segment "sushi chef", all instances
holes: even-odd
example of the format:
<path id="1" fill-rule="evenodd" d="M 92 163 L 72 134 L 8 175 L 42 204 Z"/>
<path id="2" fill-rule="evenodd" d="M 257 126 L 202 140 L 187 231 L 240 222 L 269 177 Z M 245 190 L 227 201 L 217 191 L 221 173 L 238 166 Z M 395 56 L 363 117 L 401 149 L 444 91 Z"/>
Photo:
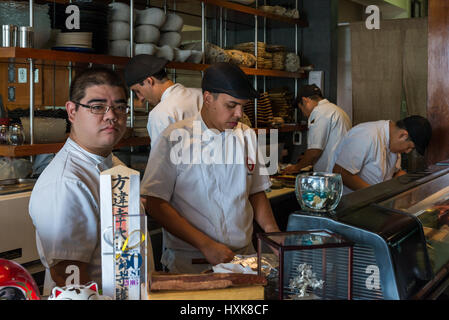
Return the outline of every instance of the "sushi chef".
<path id="1" fill-rule="evenodd" d="M 257 97 L 257 93 L 241 69 L 231 63 L 216 63 L 207 68 L 202 81 L 203 101 L 202 111 L 194 117 L 170 125 L 161 135 L 150 155 L 144 177 L 141 184 L 141 194 L 147 197 L 147 210 L 163 227 L 164 246 L 161 261 L 163 266 L 171 272 L 188 273 L 197 273 L 207 270 L 213 265 L 230 261 L 237 254 L 247 255 L 255 253 L 252 243 L 253 219 L 257 222 L 266 233 L 279 231 L 269 202 L 264 192 L 271 184 L 266 168 L 257 152 L 245 153 L 244 161 L 238 161 L 236 154 L 243 154 L 245 149 L 254 150 L 257 146 L 256 139 L 245 139 L 244 134 L 254 131 L 239 121 L 243 113 L 243 105 L 248 101 Z M 233 161 L 220 162 L 220 156 L 209 160 L 206 155 L 210 149 Z M 194 259 L 203 259 L 207 264 L 193 264 Z M 218 148 L 209 148 L 212 141 L 218 142 Z M 183 156 L 182 161 L 177 161 L 181 152 Z"/>
<path id="2" fill-rule="evenodd" d="M 112 154 L 112 149 L 122 137 L 126 129 L 127 114 L 129 110 L 127 103 L 127 88 L 118 74 L 109 69 L 87 69 L 75 77 L 70 88 L 70 97 L 65 106 L 71 126 L 70 134 L 65 144 L 38 178 L 31 195 L 29 206 L 29 212 L 36 230 L 37 247 L 42 263 L 46 269 L 43 295 L 49 295 L 54 286 L 65 286 L 67 278 L 73 273 L 79 275 L 79 279 L 73 278 L 75 284 L 85 284 L 90 281 L 94 281 L 101 286 L 100 196 L 100 173 L 118 164 L 125 165 Z M 69 266 L 76 266 L 79 273 Z"/>
<path id="3" fill-rule="evenodd" d="M 351 127 L 351 122 L 346 112 L 334 104 L 323 98 L 320 88 L 314 84 L 302 86 L 295 103 L 302 112 L 308 119 L 307 145 L 307 149 L 297 164 L 291 165 L 285 168 L 283 174 L 292 174 L 299 173 L 301 169 L 309 166 L 313 166 L 313 171 L 318 172 L 332 172 L 332 158 L 338 145 L 344 136 Z"/>
<path id="4" fill-rule="evenodd" d="M 401 169 L 401 153 L 410 153 L 415 147 L 419 154 L 423 155 L 432 135 L 432 129 L 429 122 L 426 118 L 416 115 L 412 115 L 396 122 L 389 120 L 384 120 L 362 123 L 354 127 L 347 133 L 337 150 L 333 172 L 341 174 L 344 186 L 344 194 L 370 186 L 407 173 Z"/>
<path id="5" fill-rule="evenodd" d="M 163 130 L 171 124 L 184 119 L 192 117 L 198 113 L 202 105 L 203 94 L 200 88 L 187 88 L 179 83 L 175 83 L 169 79 L 165 70 L 168 60 L 154 56 L 144 54 L 140 54 L 132 58 L 125 67 L 124 72 L 126 84 L 134 92 L 136 96 L 142 103 L 148 101 L 154 108 L 150 111 L 147 124 L 147 128 L 151 141 L 151 148 L 155 145 L 158 137 Z"/>

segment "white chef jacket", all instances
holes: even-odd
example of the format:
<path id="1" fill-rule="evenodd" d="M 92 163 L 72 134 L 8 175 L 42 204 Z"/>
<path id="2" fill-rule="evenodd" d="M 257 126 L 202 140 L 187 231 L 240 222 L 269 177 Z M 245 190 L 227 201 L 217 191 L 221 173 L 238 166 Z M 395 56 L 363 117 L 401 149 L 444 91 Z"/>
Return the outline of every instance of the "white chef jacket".
<path id="1" fill-rule="evenodd" d="M 254 156 L 255 152 L 244 153 L 244 160 L 236 164 L 238 150 L 243 150 L 243 130 L 253 130 L 240 122 L 235 129 L 221 132 L 209 130 L 202 119 L 200 112 L 193 118 L 184 120 L 171 125 L 163 132 L 151 153 L 141 185 L 141 194 L 159 198 L 168 202 L 194 226 L 216 241 L 225 244 L 232 250 L 241 254 L 249 254 L 252 247 L 253 209 L 248 198 L 252 194 L 266 190 L 271 184 L 265 165 L 255 161 L 255 166 L 247 165 L 247 157 L 253 160 L 262 159 L 261 155 Z M 171 272 L 195 273 L 201 271 L 190 264 L 192 258 L 205 258 L 198 249 L 164 230 L 163 236 L 165 248 L 161 261 Z M 225 141 L 216 151 L 222 150 L 222 154 L 227 160 L 216 164 L 206 156 L 212 146 L 210 138 L 200 142 L 201 138 L 195 135 L 198 131 L 206 132 L 216 141 Z M 254 150 L 256 140 L 248 139 L 249 150 Z M 231 150 L 232 141 L 235 141 L 235 149 Z M 181 158 L 186 160 L 176 164 Z M 239 138 L 234 139 L 232 133 Z M 183 136 L 179 142 L 178 136 Z M 201 150 L 197 149 L 200 143 Z M 181 157 L 176 158 L 175 153 Z M 198 156 L 202 154 L 203 160 Z"/>
<path id="2" fill-rule="evenodd" d="M 42 262 L 46 269 L 44 289 L 44 296 L 49 295 L 55 284 L 51 278 L 49 268 L 62 260 L 71 260 L 89 263 L 88 273 L 91 279 L 101 286 L 102 281 L 101 274 L 100 206 L 100 172 L 106 170 L 123 163 L 111 153 L 107 158 L 87 152 L 69 137 L 63 147 L 38 178 L 31 195 L 29 206 L 29 212 L 36 230 L 37 248 Z M 151 245 L 149 241 L 150 269 L 153 265 Z"/>
<path id="3" fill-rule="evenodd" d="M 351 127 L 351 122 L 347 114 L 340 108 L 326 99 L 322 99 L 310 114 L 308 121 L 307 149 L 318 149 L 322 150 L 322 154 L 313 167 L 315 172 L 332 172 L 332 160 L 337 148 L 344 136 Z"/>
<path id="4" fill-rule="evenodd" d="M 368 122 L 359 124 L 351 129 L 344 138 L 337 150 L 335 163 L 353 174 L 357 174 L 362 179 L 371 185 L 376 184 L 391 179 L 395 173 L 401 169 L 401 158 L 400 154 L 391 152 L 389 148 L 389 120 L 382 120 L 380 121 Z M 344 194 L 352 192 L 352 190 L 344 186 Z"/>
<path id="5" fill-rule="evenodd" d="M 161 101 L 153 108 L 149 114 L 147 125 L 147 129 L 151 140 L 151 147 L 154 146 L 159 135 L 172 123 L 195 116 L 201 109 L 203 102 L 203 97 L 202 90 L 198 88 L 186 88 L 181 84 L 177 83 L 165 90 L 161 97 Z"/>

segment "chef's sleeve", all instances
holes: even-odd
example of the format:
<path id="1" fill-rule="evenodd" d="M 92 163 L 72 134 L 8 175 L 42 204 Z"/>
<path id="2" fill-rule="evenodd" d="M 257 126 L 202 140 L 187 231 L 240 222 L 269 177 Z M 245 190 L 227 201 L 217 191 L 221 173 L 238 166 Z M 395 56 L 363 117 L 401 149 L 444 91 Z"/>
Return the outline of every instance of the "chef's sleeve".
<path id="1" fill-rule="evenodd" d="M 177 175 L 176 160 L 174 156 L 176 152 L 176 144 L 170 141 L 169 134 L 165 134 L 166 130 L 159 138 L 151 150 L 146 169 L 141 184 L 141 195 L 145 195 L 159 198 L 169 202 L 172 196 L 176 180 Z"/>
<path id="2" fill-rule="evenodd" d="M 151 147 L 153 148 L 162 132 L 171 124 L 175 122 L 175 120 L 165 114 L 160 113 L 156 111 L 157 112 L 151 112 L 149 115 L 148 119 L 147 128 L 151 141 Z"/>
<path id="3" fill-rule="evenodd" d="M 307 149 L 317 149 L 324 150 L 328 140 L 331 129 L 331 124 L 332 126 L 331 120 L 323 115 L 315 117 L 313 123 L 309 124 L 308 128 L 307 143 Z"/>
<path id="4" fill-rule="evenodd" d="M 363 135 L 355 130 L 351 130 L 345 137 L 342 141 L 338 148 L 335 164 L 337 164 L 352 174 L 358 174 L 362 169 L 374 145 L 367 135 Z"/>
<path id="5" fill-rule="evenodd" d="M 42 187 L 37 197 L 32 197 L 32 201 L 30 201 L 30 214 L 32 218 L 39 236 L 45 258 L 50 267 L 57 260 L 71 260 L 89 263 L 98 244 L 98 218 L 99 208 L 95 200 L 85 184 L 79 181 L 70 180 L 66 180 L 50 185 Z M 58 193 L 58 197 L 53 197 L 55 189 Z M 47 205 L 51 201 L 51 205 Z"/>

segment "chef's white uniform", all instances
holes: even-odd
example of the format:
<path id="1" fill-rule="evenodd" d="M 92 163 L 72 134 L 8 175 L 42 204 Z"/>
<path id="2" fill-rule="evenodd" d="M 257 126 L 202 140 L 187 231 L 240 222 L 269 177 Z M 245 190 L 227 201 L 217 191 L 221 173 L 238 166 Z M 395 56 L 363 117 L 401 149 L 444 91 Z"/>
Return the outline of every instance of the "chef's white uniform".
<path id="1" fill-rule="evenodd" d="M 177 83 L 165 90 L 161 97 L 161 101 L 153 108 L 149 114 L 147 125 L 147 129 L 151 140 L 151 147 L 153 147 L 162 131 L 168 127 L 172 123 L 195 116 L 201 109 L 203 102 L 202 90 L 198 88 L 186 88 L 181 84 Z"/>
<path id="2" fill-rule="evenodd" d="M 42 263 L 46 267 L 46 271 L 43 296 L 50 295 L 55 284 L 51 278 L 49 268 L 62 260 L 71 260 L 89 263 L 88 273 L 90 278 L 101 286 L 102 281 L 101 274 L 100 206 L 100 172 L 106 170 L 123 163 L 111 153 L 107 158 L 87 152 L 69 137 L 63 147 L 41 174 L 33 189 L 29 205 L 29 212 L 36 230 L 37 247 Z M 154 270 L 154 263 L 152 259 L 151 241 L 149 247 L 150 268 Z"/>
<path id="3" fill-rule="evenodd" d="M 312 111 L 308 120 L 307 149 L 318 149 L 322 150 L 322 154 L 313 167 L 314 172 L 332 172 L 332 160 L 337 148 L 344 136 L 351 127 L 351 122 L 346 112 L 326 99 L 322 99 Z"/>
<path id="4" fill-rule="evenodd" d="M 222 133 L 207 129 L 200 112 L 193 118 L 181 121 L 170 126 L 163 132 L 151 153 L 141 186 L 141 194 L 159 198 L 168 202 L 185 218 L 194 226 L 213 239 L 226 245 L 237 254 L 255 253 L 252 245 L 253 209 L 248 198 L 252 194 L 266 190 L 271 184 L 265 165 L 259 163 L 260 156 L 256 147 L 256 139 L 248 139 L 247 145 L 251 151 L 244 152 L 244 130 L 254 133 L 250 128 L 240 122 L 234 130 L 228 130 Z M 203 271 L 208 266 L 191 264 L 192 258 L 205 258 L 198 249 L 164 230 L 163 234 L 165 247 L 161 261 L 171 272 L 194 273 Z M 209 155 L 223 155 L 215 158 Z M 201 138 L 203 132 L 207 133 Z"/>
<path id="5" fill-rule="evenodd" d="M 337 150 L 335 163 L 353 174 L 357 174 L 362 179 L 370 185 L 376 184 L 391 179 L 395 173 L 401 169 L 401 158 L 400 154 L 391 152 L 389 148 L 389 120 L 382 120 L 380 121 L 368 122 L 359 124 L 351 129 L 344 138 Z M 352 192 L 352 190 L 344 186 L 344 194 Z"/>

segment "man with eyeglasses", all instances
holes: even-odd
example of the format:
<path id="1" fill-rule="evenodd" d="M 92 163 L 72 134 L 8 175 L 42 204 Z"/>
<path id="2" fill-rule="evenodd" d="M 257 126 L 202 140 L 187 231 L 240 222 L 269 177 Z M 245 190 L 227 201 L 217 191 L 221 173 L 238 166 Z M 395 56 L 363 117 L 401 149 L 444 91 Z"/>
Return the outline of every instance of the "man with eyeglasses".
<path id="1" fill-rule="evenodd" d="M 95 281 L 101 286 L 100 202 L 99 185 L 101 172 L 123 163 L 111 153 L 113 148 L 125 133 L 128 109 L 127 100 L 127 89 L 119 76 L 110 69 L 100 69 L 89 69 L 77 75 L 71 84 L 69 101 L 66 102 L 66 109 L 71 126 L 70 135 L 63 147 L 42 173 L 36 183 L 30 199 L 29 212 L 36 229 L 37 248 L 42 262 L 46 269 L 44 288 L 44 295 L 49 295 L 53 286 L 64 286 L 67 278 L 66 268 L 71 265 L 78 266 L 80 284 L 85 284 L 90 281 Z"/>
<path id="2" fill-rule="evenodd" d="M 333 172 L 341 174 L 344 186 L 344 194 L 373 185 L 407 173 L 401 169 L 401 153 L 410 153 L 415 147 L 419 154 L 423 155 L 432 135 L 432 129 L 429 122 L 426 118 L 416 115 L 412 115 L 396 122 L 388 120 L 384 120 L 362 123 L 349 130 L 338 147 L 333 160 Z"/>
<path id="3" fill-rule="evenodd" d="M 148 118 L 147 128 L 151 141 L 151 147 L 154 147 L 158 137 L 169 125 L 178 121 L 195 116 L 200 111 L 203 101 L 203 97 L 201 89 L 197 88 L 188 88 L 179 83 L 175 83 L 169 79 L 165 70 L 168 60 L 154 56 L 144 54 L 140 54 L 132 58 L 125 67 L 124 72 L 125 80 L 128 87 L 134 92 L 136 96 L 142 103 L 147 101 L 154 107 L 150 112 Z"/>

